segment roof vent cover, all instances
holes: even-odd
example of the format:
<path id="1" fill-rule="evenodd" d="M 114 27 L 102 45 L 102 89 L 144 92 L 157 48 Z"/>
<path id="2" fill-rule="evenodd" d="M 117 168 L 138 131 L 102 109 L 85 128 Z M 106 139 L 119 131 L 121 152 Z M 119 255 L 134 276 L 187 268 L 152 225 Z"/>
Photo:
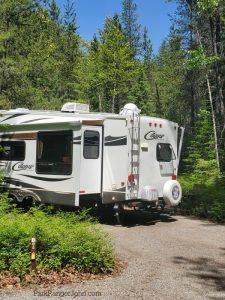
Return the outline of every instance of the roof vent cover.
<path id="1" fill-rule="evenodd" d="M 68 102 L 66 103 L 62 106 L 62 107 L 61 111 L 64 112 L 83 112 L 88 113 L 89 111 L 89 106 L 88 104 L 72 102 Z"/>
<path id="2" fill-rule="evenodd" d="M 140 114 L 141 110 L 139 109 L 138 108 L 135 104 L 131 103 L 126 104 L 122 109 L 121 108 L 120 115 L 129 115 L 133 117 L 138 117 Z"/>

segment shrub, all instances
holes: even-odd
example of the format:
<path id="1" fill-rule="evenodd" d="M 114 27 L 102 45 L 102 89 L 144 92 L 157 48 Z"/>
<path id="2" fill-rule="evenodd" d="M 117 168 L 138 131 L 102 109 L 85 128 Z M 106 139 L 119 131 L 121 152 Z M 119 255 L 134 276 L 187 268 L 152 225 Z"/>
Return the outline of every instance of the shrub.
<path id="1" fill-rule="evenodd" d="M 224 223 L 225 221 L 225 204 L 224 200 L 225 196 L 224 182 L 224 178 L 220 175 L 216 166 L 216 161 L 214 160 L 206 161 L 201 159 L 197 161 L 195 169 L 192 174 L 183 174 L 179 179 L 183 189 L 183 200 L 180 206 L 182 213 L 189 214 L 207 218 L 217 222 Z"/>
<path id="2" fill-rule="evenodd" d="M 98 272 L 99 270 L 112 268 L 114 264 L 114 256 L 110 245 L 108 236 L 98 228 L 98 226 L 86 212 L 77 213 L 73 212 L 59 212 L 54 214 L 49 211 L 44 211 L 39 208 L 33 208 L 28 212 L 22 213 L 15 208 L 7 206 L 6 201 L 2 201 L 0 207 L 0 271 L 8 270 L 17 275 L 22 276 L 30 271 L 30 241 L 32 237 L 36 237 L 37 243 L 37 269 L 47 271 L 51 269 L 58 270 L 64 268 L 74 267 L 79 271 L 86 271 L 94 273 Z"/>

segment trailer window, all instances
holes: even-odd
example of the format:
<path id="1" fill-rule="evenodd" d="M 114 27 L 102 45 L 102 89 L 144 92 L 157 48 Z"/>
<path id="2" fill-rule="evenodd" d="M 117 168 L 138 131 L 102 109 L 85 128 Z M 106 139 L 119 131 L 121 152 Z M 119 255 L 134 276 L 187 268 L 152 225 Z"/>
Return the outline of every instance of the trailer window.
<path id="1" fill-rule="evenodd" d="M 25 142 L 21 141 L 6 141 L 0 143 L 0 160 L 13 161 L 23 161 L 25 158 Z"/>
<path id="2" fill-rule="evenodd" d="M 172 144 L 164 143 L 158 143 L 157 146 L 157 152 L 156 150 L 157 156 L 157 161 L 162 162 L 170 162 L 172 160 L 176 159 L 173 149 L 171 145 Z"/>
<path id="3" fill-rule="evenodd" d="M 99 139 L 100 141 L 99 133 L 98 131 L 94 131 L 86 130 L 84 133 L 84 140 L 83 155 L 85 159 L 97 159 L 99 156 Z"/>
<path id="4" fill-rule="evenodd" d="M 70 175 L 72 172 L 72 131 L 61 131 L 57 132 L 39 132 L 38 135 L 37 146 L 36 169 L 36 173 L 59 175 Z"/>

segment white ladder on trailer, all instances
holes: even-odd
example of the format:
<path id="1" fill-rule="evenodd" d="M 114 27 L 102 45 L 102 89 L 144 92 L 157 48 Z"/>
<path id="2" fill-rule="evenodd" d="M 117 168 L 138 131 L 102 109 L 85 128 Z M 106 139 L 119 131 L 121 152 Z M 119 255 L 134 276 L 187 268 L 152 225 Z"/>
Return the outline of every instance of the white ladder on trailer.
<path id="1" fill-rule="evenodd" d="M 140 116 L 134 115 L 132 119 L 131 120 L 131 126 L 129 130 L 131 143 L 130 156 L 130 175 L 129 175 L 132 180 L 130 182 L 129 180 L 130 199 L 134 198 L 134 199 L 138 198 L 139 186 L 139 175 L 140 155 Z"/>

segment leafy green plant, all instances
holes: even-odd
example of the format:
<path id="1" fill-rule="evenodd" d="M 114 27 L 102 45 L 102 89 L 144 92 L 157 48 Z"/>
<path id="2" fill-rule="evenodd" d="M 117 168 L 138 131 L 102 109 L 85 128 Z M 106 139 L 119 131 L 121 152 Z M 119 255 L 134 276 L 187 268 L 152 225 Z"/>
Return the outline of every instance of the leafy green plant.
<path id="1" fill-rule="evenodd" d="M 224 223 L 225 221 L 225 207 L 224 203 L 225 189 L 224 187 L 225 179 L 224 175 L 220 173 L 217 164 L 215 157 L 215 152 L 210 116 L 209 112 L 205 109 L 201 109 L 199 112 L 194 135 L 188 143 L 186 150 L 187 155 L 183 160 L 183 174 L 178 178 L 183 188 L 183 200 L 180 206 L 181 210 L 184 214 L 189 214 L 211 219 L 214 221 Z"/>
<path id="2" fill-rule="evenodd" d="M 103 269 L 107 270 L 112 268 L 114 264 L 114 255 L 107 235 L 99 229 L 97 224 L 93 220 L 86 212 L 77 213 L 73 212 L 63 212 L 53 213 L 36 207 L 25 213 L 22 213 L 10 205 L 3 201 L 0 206 L 1 207 L 0 230 L 0 271 L 8 270 L 21 277 L 30 272 L 30 241 L 33 236 L 37 241 L 37 269 L 47 271 L 51 269 L 59 270 L 63 268 L 75 267 L 79 271 L 86 271 L 96 273 Z"/>
<path id="3" fill-rule="evenodd" d="M 225 221 L 225 206 L 224 201 L 225 191 L 224 184 L 221 184 L 223 179 L 218 171 L 215 160 L 210 160 L 208 161 L 201 159 L 196 162 L 195 170 L 191 173 L 180 176 L 179 180 L 183 188 L 183 200 L 180 206 L 182 213 L 189 214 L 211 219 L 212 220 L 217 222 L 224 223 Z"/>

